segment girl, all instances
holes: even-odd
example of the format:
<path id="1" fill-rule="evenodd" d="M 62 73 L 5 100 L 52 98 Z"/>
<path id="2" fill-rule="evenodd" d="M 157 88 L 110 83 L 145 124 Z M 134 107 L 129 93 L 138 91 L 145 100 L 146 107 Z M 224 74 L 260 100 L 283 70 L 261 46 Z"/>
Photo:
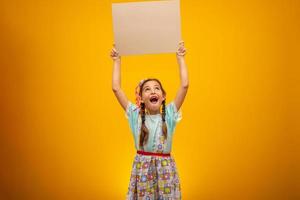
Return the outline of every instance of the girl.
<path id="1" fill-rule="evenodd" d="M 181 113 L 179 110 L 183 102 L 187 92 L 189 84 L 187 70 L 184 58 L 186 51 L 183 41 L 180 41 L 176 55 L 179 68 L 181 83 L 176 96 L 174 100 L 166 106 L 166 93 L 160 81 L 156 79 L 150 79 L 142 80 L 136 88 L 136 105 L 129 101 L 121 88 L 121 59 L 114 45 L 111 54 L 113 61 L 112 89 L 118 101 L 125 111 L 133 134 L 137 153 L 133 162 L 129 185 L 127 195 L 127 200 L 143 199 L 150 200 L 181 199 L 181 187 L 177 170 L 174 158 L 170 155 L 171 150 L 173 133 L 177 122 L 181 119 Z"/>

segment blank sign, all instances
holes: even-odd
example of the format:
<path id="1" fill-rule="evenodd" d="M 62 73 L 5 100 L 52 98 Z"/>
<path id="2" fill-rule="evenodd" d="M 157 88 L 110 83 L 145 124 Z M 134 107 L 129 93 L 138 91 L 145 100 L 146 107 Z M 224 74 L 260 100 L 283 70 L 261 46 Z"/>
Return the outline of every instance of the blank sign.
<path id="1" fill-rule="evenodd" d="M 113 3 L 112 6 L 114 41 L 117 49 L 121 55 L 147 54 L 166 53 L 177 52 L 178 44 L 181 39 L 180 9 L 179 0 L 170 0 L 168 1 L 155 1 L 141 2 L 119 3 Z"/>

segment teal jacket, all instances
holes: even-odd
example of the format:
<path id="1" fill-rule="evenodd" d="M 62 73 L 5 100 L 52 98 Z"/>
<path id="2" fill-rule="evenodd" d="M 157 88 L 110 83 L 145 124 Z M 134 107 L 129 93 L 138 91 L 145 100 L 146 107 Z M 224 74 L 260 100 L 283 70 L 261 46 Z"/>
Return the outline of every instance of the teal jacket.
<path id="1" fill-rule="evenodd" d="M 144 151 L 151 152 L 170 153 L 172 146 L 172 140 L 176 125 L 180 121 L 182 117 L 181 112 L 176 110 L 177 109 L 173 101 L 166 105 L 166 114 L 165 118 L 167 127 L 167 138 L 166 142 L 163 138 L 162 127 L 162 118 L 161 114 L 150 115 L 146 114 L 145 117 L 145 124 L 149 131 L 149 135 L 148 140 L 144 147 Z M 136 150 L 141 150 L 139 146 L 139 140 L 141 125 L 141 117 L 139 113 L 141 109 L 131 102 L 129 102 L 127 106 L 125 115 L 129 122 L 130 128 L 133 135 L 135 144 Z"/>

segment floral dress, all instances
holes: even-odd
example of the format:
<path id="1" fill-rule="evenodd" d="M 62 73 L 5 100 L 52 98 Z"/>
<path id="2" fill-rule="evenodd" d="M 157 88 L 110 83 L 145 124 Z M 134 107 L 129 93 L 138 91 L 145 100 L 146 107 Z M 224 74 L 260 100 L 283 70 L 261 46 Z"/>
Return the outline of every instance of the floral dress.
<path id="1" fill-rule="evenodd" d="M 132 167 L 128 191 L 126 196 L 128 200 L 170 200 L 181 199 L 181 187 L 178 173 L 175 161 L 172 155 L 168 156 L 146 155 L 136 154 L 133 162 Z M 177 111 L 175 104 L 172 102 L 166 105 L 166 123 L 168 132 L 167 139 L 165 141 L 162 131 L 162 119 L 161 114 L 151 115 L 145 115 L 145 123 L 149 131 L 149 135 L 147 144 L 145 144 L 143 151 L 157 153 L 171 153 L 172 139 L 176 124 L 181 118 L 181 113 Z M 140 150 L 139 145 L 139 138 L 141 126 L 141 118 L 139 114 L 139 108 L 130 101 L 126 109 L 126 116 L 128 119 L 135 143 L 136 150 Z"/>

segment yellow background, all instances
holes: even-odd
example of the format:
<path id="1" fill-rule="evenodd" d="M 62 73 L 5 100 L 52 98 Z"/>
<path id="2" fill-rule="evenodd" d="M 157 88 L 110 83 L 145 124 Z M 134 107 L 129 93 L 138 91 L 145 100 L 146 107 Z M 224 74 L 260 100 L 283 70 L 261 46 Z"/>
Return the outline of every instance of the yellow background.
<path id="1" fill-rule="evenodd" d="M 2 0 L 0 4 L 0 98 L 0 162 L 0 200 L 67 200 L 125 199 L 132 164 L 135 153 L 133 139 L 123 111 L 115 98 L 111 89 L 112 62 L 109 56 L 113 41 L 111 3 L 117 1 L 99 0 L 78 1 L 60 0 L 21 1 L 15 0 Z M 190 88 L 182 109 L 183 118 L 176 128 L 172 152 L 176 161 L 181 181 L 183 200 L 300 200 L 299 127 L 299 67 L 300 3 L 296 0 L 264 0 L 224 1 L 220 0 L 206 1 L 181 0 L 182 34 L 187 50 L 186 60 L 190 77 Z M 139 80 L 148 77 L 160 78 L 166 90 L 168 102 L 174 98 L 179 81 L 178 68 L 174 54 L 161 54 L 122 57 L 122 86 L 130 100 L 134 102 L 134 88 Z"/>

